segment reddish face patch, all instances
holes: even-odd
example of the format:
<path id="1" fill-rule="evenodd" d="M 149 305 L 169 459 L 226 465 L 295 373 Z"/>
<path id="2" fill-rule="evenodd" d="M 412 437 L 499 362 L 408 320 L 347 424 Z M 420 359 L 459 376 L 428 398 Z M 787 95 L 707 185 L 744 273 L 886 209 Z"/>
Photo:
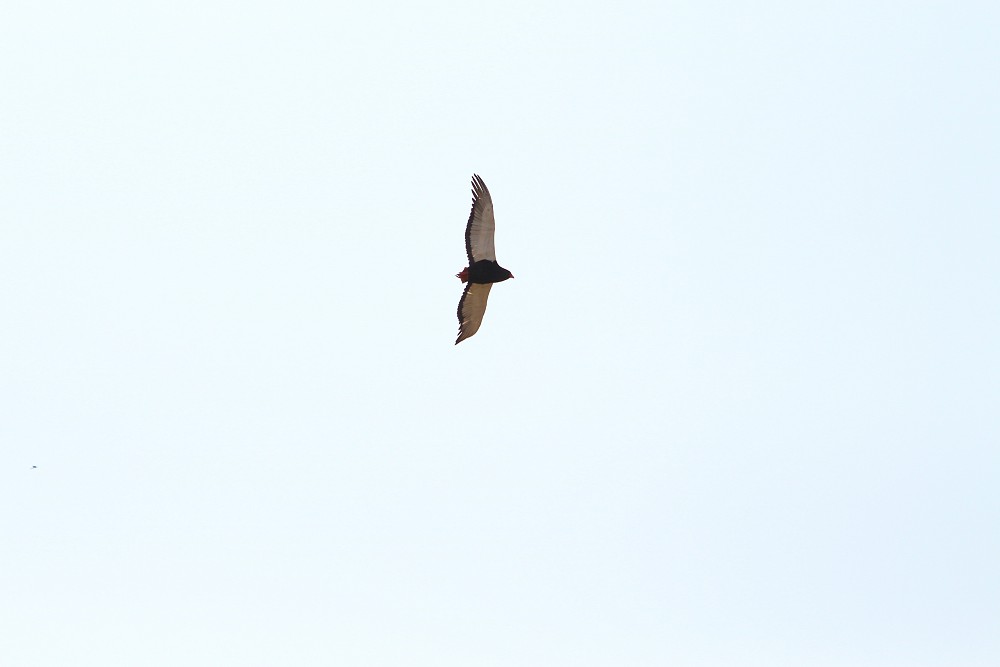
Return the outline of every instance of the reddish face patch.
<path id="1" fill-rule="evenodd" d="M 468 280 L 468 271 L 469 271 L 468 267 L 465 268 L 458 274 L 455 275 L 463 282 L 467 282 Z"/>

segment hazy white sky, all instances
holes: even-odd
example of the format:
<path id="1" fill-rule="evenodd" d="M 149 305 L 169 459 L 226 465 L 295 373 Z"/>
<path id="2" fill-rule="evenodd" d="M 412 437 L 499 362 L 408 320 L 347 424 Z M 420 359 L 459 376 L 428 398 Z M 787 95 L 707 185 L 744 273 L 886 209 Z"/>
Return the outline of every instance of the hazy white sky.
<path id="1" fill-rule="evenodd" d="M 0 663 L 17 667 L 421 666 L 436 667 L 995 666 L 1000 658 L 1000 381 L 999 8 L 990 2 L 648 2 L 600 3 L 60 2 L 7 0 L 0 20 Z M 483 175 L 496 203 L 498 259 L 518 277 L 494 288 L 481 332 L 454 346 L 472 172 Z"/>

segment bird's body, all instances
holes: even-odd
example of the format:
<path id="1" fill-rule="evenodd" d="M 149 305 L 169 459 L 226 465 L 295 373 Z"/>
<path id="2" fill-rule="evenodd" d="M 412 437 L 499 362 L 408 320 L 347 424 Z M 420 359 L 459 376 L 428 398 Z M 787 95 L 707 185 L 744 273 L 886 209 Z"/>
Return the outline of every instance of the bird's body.
<path id="1" fill-rule="evenodd" d="M 499 266 L 497 262 L 485 259 L 473 263 L 457 276 L 464 282 L 480 284 L 491 284 L 496 282 L 500 282 L 512 277 L 509 271 Z"/>
<path id="2" fill-rule="evenodd" d="M 491 196 L 483 181 L 478 175 L 474 175 L 472 181 L 473 203 L 466 229 L 466 247 L 469 265 L 457 275 L 467 285 L 460 301 L 457 312 L 460 325 L 460 329 L 456 344 L 474 335 L 478 330 L 481 324 L 492 284 L 513 278 L 512 274 L 496 262 L 494 242 L 495 222 Z"/>

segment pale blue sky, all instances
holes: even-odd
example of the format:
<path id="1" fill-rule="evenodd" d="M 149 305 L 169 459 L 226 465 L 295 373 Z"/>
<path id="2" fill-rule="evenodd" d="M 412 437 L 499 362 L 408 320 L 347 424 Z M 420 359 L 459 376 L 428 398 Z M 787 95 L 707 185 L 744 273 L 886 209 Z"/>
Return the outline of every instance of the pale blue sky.
<path id="1" fill-rule="evenodd" d="M 0 16 L 0 663 L 17 667 L 397 666 L 402 667 L 770 667 L 995 666 L 1000 658 L 1000 353 L 1000 194 L 1000 8 L 989 2 L 686 2 L 608 3 L 52 2 L 7 1 Z M 471 173 L 482 174 L 496 202 L 498 259 L 518 277 L 495 288 L 481 332 L 454 347 Z"/>

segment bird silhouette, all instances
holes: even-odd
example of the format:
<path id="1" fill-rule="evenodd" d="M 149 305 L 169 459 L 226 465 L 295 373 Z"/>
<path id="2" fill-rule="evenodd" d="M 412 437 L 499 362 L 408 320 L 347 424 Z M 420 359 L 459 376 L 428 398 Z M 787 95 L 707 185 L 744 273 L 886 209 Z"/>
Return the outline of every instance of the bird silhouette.
<path id="1" fill-rule="evenodd" d="M 467 283 L 457 309 L 457 314 L 460 326 L 456 344 L 474 335 L 480 328 L 485 312 L 488 298 L 492 285 L 514 277 L 510 271 L 500 266 L 496 261 L 494 241 L 495 225 L 493 205 L 490 193 L 481 177 L 474 173 L 472 180 L 473 201 L 465 234 L 468 266 L 456 275 L 463 282 Z"/>

